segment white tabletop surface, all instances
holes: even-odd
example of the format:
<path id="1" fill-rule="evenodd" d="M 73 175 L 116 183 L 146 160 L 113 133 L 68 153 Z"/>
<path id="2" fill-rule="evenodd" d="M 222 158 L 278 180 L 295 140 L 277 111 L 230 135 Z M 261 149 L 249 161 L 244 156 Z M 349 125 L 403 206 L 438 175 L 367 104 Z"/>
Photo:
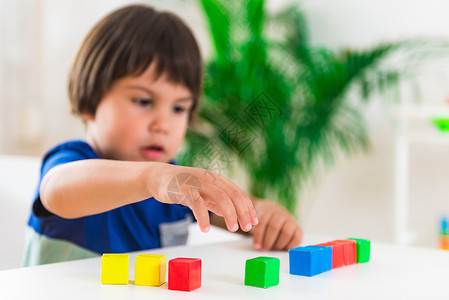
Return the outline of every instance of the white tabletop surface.
<path id="1" fill-rule="evenodd" d="M 424 248 L 402 247 L 389 244 L 372 242 L 371 261 L 367 263 L 341 267 L 313 277 L 303 277 L 289 274 L 288 252 L 264 252 L 256 251 L 252 248 L 250 239 L 206 245 L 174 247 L 130 253 L 130 285 L 101 285 L 100 280 L 100 258 L 96 258 L 27 268 L 0 271 L 0 299 L 152 299 L 299 299 L 449 299 L 449 251 Z M 196 257 L 202 259 L 202 287 L 192 292 L 169 291 L 166 283 L 159 287 L 134 286 L 133 282 L 134 278 L 134 258 L 140 253 L 161 254 L 167 255 L 167 260 L 178 257 Z M 262 255 L 281 258 L 280 285 L 266 289 L 244 286 L 245 260 Z M 304 241 L 304 245 L 328 241 L 311 238 Z"/>

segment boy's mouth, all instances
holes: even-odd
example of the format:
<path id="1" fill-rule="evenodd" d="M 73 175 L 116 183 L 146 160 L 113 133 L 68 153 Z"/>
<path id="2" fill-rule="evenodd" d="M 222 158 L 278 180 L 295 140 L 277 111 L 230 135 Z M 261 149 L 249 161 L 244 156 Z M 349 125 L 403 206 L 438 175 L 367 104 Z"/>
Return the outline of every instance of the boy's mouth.
<path id="1" fill-rule="evenodd" d="M 147 157 L 151 159 L 156 159 L 163 155 L 164 151 L 164 149 L 162 146 L 158 145 L 153 145 L 146 147 L 142 148 L 142 153 Z"/>

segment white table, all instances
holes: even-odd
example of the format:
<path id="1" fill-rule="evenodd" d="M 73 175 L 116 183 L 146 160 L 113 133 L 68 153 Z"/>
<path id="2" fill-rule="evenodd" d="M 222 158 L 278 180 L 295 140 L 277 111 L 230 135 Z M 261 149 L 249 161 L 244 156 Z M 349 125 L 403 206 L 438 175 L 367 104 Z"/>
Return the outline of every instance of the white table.
<path id="1" fill-rule="evenodd" d="M 100 280 L 100 258 L 88 259 L 28 268 L 0 271 L 0 299 L 121 299 L 259 299 L 418 299 L 449 299 L 449 252 L 424 248 L 414 248 L 373 242 L 370 263 L 347 266 L 312 277 L 306 277 L 289 275 L 288 252 L 263 252 L 252 250 L 250 239 L 216 244 L 167 248 L 141 252 L 130 253 L 130 281 L 134 281 L 134 257 L 141 253 L 165 254 L 168 260 L 177 257 L 197 257 L 202 259 L 202 287 L 192 292 L 169 291 L 166 283 L 159 287 L 136 286 L 132 283 L 127 285 L 101 285 Z M 243 285 L 245 260 L 262 255 L 279 257 L 281 261 L 280 285 L 266 289 Z M 304 245 L 328 241 L 322 239 L 306 238 Z"/>

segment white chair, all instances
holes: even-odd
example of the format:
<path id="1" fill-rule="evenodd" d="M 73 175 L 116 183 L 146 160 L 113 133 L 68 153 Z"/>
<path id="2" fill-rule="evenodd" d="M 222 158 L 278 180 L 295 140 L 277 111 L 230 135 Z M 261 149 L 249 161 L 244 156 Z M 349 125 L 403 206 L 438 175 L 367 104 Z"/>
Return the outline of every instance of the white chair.
<path id="1" fill-rule="evenodd" d="M 33 196 L 38 182 L 40 163 L 40 158 L 35 157 L 0 155 L 0 255 L 0 270 L 16 268 L 21 267 L 21 263 L 24 246 L 24 234 L 30 211 Z"/>

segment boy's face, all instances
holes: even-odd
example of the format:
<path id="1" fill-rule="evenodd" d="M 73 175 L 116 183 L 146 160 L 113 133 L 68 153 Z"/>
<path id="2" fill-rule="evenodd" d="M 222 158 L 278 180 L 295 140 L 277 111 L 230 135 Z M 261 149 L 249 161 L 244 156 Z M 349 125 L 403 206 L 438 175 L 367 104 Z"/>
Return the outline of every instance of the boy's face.
<path id="1" fill-rule="evenodd" d="M 110 90 L 101 100 L 97 108 L 95 116 L 87 113 L 81 114 L 87 124 L 88 141 L 102 158 L 135 161 L 147 161 L 168 162 L 172 160 L 183 143 L 189 120 L 189 113 L 193 103 L 193 98 L 191 93 L 185 86 L 169 82 L 165 74 L 155 80 L 155 66 L 153 62 L 144 73 L 137 77 L 128 76 L 115 81 Z"/>

